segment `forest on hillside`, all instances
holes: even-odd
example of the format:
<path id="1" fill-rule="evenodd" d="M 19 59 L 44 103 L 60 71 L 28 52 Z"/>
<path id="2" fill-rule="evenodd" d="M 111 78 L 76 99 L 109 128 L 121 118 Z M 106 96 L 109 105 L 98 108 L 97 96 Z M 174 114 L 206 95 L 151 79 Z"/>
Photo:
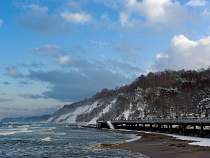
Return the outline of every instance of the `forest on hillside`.
<path id="1" fill-rule="evenodd" d="M 104 89 L 100 92 L 95 95 L 92 99 L 115 97 L 117 96 L 118 106 L 116 106 L 118 113 L 123 112 L 123 109 L 125 109 L 132 104 L 132 106 L 135 112 L 133 115 L 133 117 L 143 116 L 141 115 L 142 111 L 138 111 L 137 104 L 139 95 L 136 94 L 141 92 L 143 96 L 143 104 L 145 104 L 144 117 L 150 116 L 159 117 L 200 117 L 207 117 L 210 113 L 210 68 L 206 69 L 194 70 L 183 70 L 177 71 L 171 70 L 167 70 L 160 72 L 153 73 L 151 72 L 146 75 L 142 75 L 138 77 L 135 81 L 128 85 L 118 88 L 110 90 L 108 89 Z"/>

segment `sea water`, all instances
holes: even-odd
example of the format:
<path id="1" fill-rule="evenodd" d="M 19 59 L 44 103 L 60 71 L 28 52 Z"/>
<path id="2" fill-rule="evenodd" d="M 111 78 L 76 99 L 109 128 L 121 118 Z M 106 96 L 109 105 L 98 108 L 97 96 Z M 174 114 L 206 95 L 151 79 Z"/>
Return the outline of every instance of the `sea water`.
<path id="1" fill-rule="evenodd" d="M 114 132 L 109 132 L 90 128 L 86 128 L 82 127 L 62 124 L 31 124 L 9 123 L 0 123 L 0 158 L 9 157 L 14 158 L 31 157 L 29 158 L 53 157 L 57 158 L 64 157 L 89 158 L 118 157 L 120 158 L 141 157 L 141 155 L 134 154 L 129 152 L 116 150 L 104 150 L 90 147 L 99 144 L 111 144 L 120 143 L 133 138 L 128 135 L 123 134 Z"/>

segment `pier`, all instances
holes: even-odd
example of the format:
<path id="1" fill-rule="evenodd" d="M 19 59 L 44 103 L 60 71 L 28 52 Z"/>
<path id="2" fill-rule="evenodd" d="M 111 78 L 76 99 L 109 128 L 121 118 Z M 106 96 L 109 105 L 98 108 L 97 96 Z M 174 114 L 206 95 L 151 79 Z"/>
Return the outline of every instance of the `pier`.
<path id="1" fill-rule="evenodd" d="M 129 120 L 122 120 L 102 121 L 97 121 L 97 124 L 99 128 L 118 129 L 134 130 L 141 131 L 146 131 L 164 133 L 174 134 L 178 134 L 186 136 L 191 136 L 206 137 L 210 138 L 210 117 L 206 117 L 204 118 L 166 118 L 147 119 Z"/>

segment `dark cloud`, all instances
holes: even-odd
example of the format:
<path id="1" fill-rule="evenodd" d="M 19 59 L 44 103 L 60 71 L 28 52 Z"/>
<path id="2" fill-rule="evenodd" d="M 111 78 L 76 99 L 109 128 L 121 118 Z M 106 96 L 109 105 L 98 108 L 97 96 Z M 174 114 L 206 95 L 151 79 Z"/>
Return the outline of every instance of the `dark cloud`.
<path id="1" fill-rule="evenodd" d="M 8 85 L 11 83 L 5 81 L 4 83 L 3 81 L 3 84 Z"/>
<path id="2" fill-rule="evenodd" d="M 21 81 L 17 83 L 19 83 L 19 87 L 20 85 L 21 87 L 33 84 L 32 82 L 28 81 Z"/>
<path id="3" fill-rule="evenodd" d="M 63 53 L 63 51 L 59 46 L 53 45 L 48 45 L 38 48 L 33 48 L 29 49 L 31 52 L 39 55 L 53 55 L 58 56 L 58 55 Z"/>
<path id="4" fill-rule="evenodd" d="M 122 62 L 116 60 L 110 59 L 106 59 L 102 61 L 94 60 L 89 60 L 82 58 L 77 57 L 70 58 L 70 59 L 63 67 L 65 66 L 65 68 L 60 70 L 51 70 L 49 71 L 30 69 L 28 74 L 23 75 L 21 79 L 26 79 L 19 82 L 19 86 L 25 86 L 32 83 L 32 80 L 44 82 L 49 83 L 50 87 L 47 88 L 51 90 L 43 92 L 39 94 L 30 94 L 32 93 L 24 94 L 19 94 L 18 96 L 29 99 L 46 99 L 50 98 L 64 102 L 76 101 L 92 97 L 97 92 L 104 88 L 114 88 L 117 86 L 121 86 L 125 84 L 128 84 L 136 78 L 138 74 L 142 72 L 142 70 L 128 63 Z M 7 75 L 11 71 L 10 77 L 17 77 L 22 75 L 18 71 L 18 68 L 14 66 L 7 67 Z M 44 48 L 40 48 L 43 54 L 45 49 L 46 53 L 49 49 Z M 53 54 L 60 53 L 60 51 L 54 51 Z M 56 46 L 56 50 L 60 50 L 60 48 Z M 14 73 L 12 76 L 12 72 Z"/>
<path id="5" fill-rule="evenodd" d="M 131 64 L 123 62 L 120 62 L 116 60 L 111 59 L 107 59 L 105 62 L 107 66 L 111 66 L 109 67 L 114 70 L 115 69 L 120 72 L 128 74 L 139 74 L 145 72 L 139 68 L 140 67 L 132 66 Z"/>
<path id="6" fill-rule="evenodd" d="M 108 70 L 104 69 L 92 69 L 88 68 L 90 69 L 85 69 L 78 71 L 73 70 L 69 72 L 57 71 L 30 71 L 29 78 L 50 83 L 52 85 L 51 90 L 52 91 L 46 91 L 41 95 L 47 98 L 51 98 L 62 101 L 76 101 L 91 97 L 97 92 L 104 88 L 113 88 L 117 86 L 121 86 L 124 84 L 130 83 L 132 79 L 131 78 L 127 78 L 122 75 L 118 74 L 115 74 Z"/>
<path id="7" fill-rule="evenodd" d="M 8 99 L 0 98 L 0 102 L 10 102 L 15 100 L 12 99 Z"/>
<path id="8" fill-rule="evenodd" d="M 28 99 L 35 99 L 46 98 L 42 96 L 37 94 L 32 94 L 28 93 L 26 94 L 18 94 L 19 97 L 22 97 Z"/>
<path id="9" fill-rule="evenodd" d="M 38 33 L 45 34 L 67 34 L 71 32 L 72 32 L 73 29 L 71 25 L 65 22 L 59 15 L 53 14 L 48 14 L 48 8 L 41 8 L 38 6 L 31 6 L 31 10 L 25 15 L 21 15 L 21 16 L 15 19 L 15 21 L 17 25 L 26 29 L 28 29 Z"/>
<path id="10" fill-rule="evenodd" d="M 44 64 L 40 62 L 34 62 L 36 61 L 33 62 L 30 64 L 23 63 L 18 66 L 22 67 L 35 68 L 39 68 L 44 67 Z"/>
<path id="11" fill-rule="evenodd" d="M 18 71 L 18 67 L 17 67 L 13 65 L 7 65 L 9 66 L 5 68 L 6 71 L 5 75 L 15 78 L 18 77 L 22 77 L 23 75 Z"/>
<path id="12" fill-rule="evenodd" d="M 141 58 L 138 55 L 138 53 L 140 50 L 141 49 L 135 46 L 130 44 L 129 42 L 124 41 L 122 42 L 117 43 L 115 47 L 114 47 L 115 49 L 123 59 L 127 60 L 130 59 L 134 60 L 138 60 Z"/>

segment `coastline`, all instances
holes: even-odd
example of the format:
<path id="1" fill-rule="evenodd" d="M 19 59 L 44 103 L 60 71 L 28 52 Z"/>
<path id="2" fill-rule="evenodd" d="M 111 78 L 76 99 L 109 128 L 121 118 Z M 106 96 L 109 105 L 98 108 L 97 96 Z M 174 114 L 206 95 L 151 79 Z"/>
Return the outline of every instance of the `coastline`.
<path id="1" fill-rule="evenodd" d="M 138 154 L 139 153 L 152 158 L 161 158 L 165 157 L 176 158 L 188 158 L 188 157 L 192 158 L 196 158 L 200 157 L 205 158 L 209 158 L 210 156 L 210 147 L 195 145 L 191 145 L 189 144 L 197 141 L 189 140 L 184 140 L 179 138 L 179 136 L 175 135 L 170 135 L 158 133 L 154 133 L 138 131 L 129 131 L 117 130 L 113 130 L 113 132 L 119 132 L 123 134 L 133 134 L 137 135 L 140 139 L 132 141 L 125 141 L 124 143 L 116 144 L 117 145 L 104 146 L 104 148 L 108 148 L 112 150 L 124 150 Z"/>

